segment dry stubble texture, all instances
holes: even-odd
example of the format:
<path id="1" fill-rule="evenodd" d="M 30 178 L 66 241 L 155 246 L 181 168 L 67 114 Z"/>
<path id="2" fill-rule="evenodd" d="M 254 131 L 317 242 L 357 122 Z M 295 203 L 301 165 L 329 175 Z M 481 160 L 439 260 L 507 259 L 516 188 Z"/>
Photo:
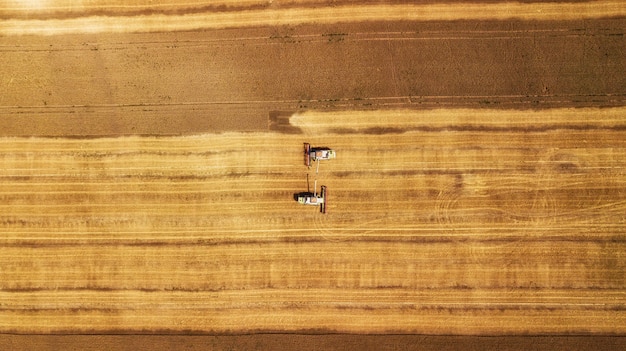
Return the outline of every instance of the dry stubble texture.
<path id="1" fill-rule="evenodd" d="M 619 20 L 603 22 L 591 18 L 624 16 L 623 2 L 535 3 L 382 5 L 378 3 L 317 9 L 320 1 L 291 1 L 264 8 L 262 2 L 177 3 L 119 2 L 112 0 L 75 8 L 74 1 L 47 8 L 24 8 L 22 2 L 4 2 L 0 5 L 4 93 L 1 97 L 4 135 L 176 134 L 204 130 L 239 130 L 222 119 L 218 127 L 206 122 L 214 114 L 245 116 L 254 132 L 190 137 L 129 137 L 91 140 L 3 138 L 0 142 L 1 171 L 0 330 L 19 333 L 62 332 L 224 332 L 329 330 L 333 332 L 460 334 L 518 334 L 624 333 L 624 109 L 544 110 L 540 112 L 456 110 L 319 113 L 297 114 L 290 121 L 303 135 L 268 134 L 255 117 L 272 109 L 345 108 L 357 105 L 381 108 L 504 103 L 531 106 L 623 105 L 623 35 Z M 292 194 L 308 188 L 301 153 L 302 141 L 335 147 L 340 158 L 321 167 L 319 178 L 329 189 L 329 213 L 325 216 L 295 203 Z M 247 36 L 202 38 L 210 32 L 164 33 L 170 31 L 277 25 L 275 33 L 248 31 Z M 267 75 L 249 55 L 260 47 L 277 69 Z M 426 22 L 452 20 L 485 30 L 443 30 Z M 340 64 L 322 71 L 328 61 L 308 61 L 300 67 L 284 63 L 312 58 L 311 51 Z M 342 52 L 363 52 L 375 58 L 373 62 L 345 61 Z M 322 33 L 299 27 L 310 22 L 332 27 Z M 418 21 L 397 31 L 389 27 L 396 20 Z M 378 22 L 373 30 L 348 24 L 365 20 Z M 179 116 L 201 116 L 181 129 Z M 99 130 L 89 127 L 91 119 L 107 125 Z M 543 24 L 555 19 L 571 20 L 554 26 Z M 265 85 L 247 85 L 250 76 Z M 524 29 L 510 30 L 522 19 Z M 316 86 L 301 84 L 309 76 Z M 22 34 L 60 35 L 48 38 Z M 61 94 L 70 87 L 76 94 Z M 249 44 L 254 50 L 237 50 Z"/>
<path id="2" fill-rule="evenodd" d="M 472 110 L 430 111 L 436 122 L 407 117 L 412 112 L 340 113 L 310 113 L 290 118 L 305 134 L 291 135 L 270 133 L 206 135 L 190 137 L 129 137 L 91 140 L 3 138 L 0 145 L 3 168 L 0 188 L 3 234 L 0 259 L 3 303 L 0 319 L 2 331 L 39 332 L 130 330 L 145 332 L 155 330 L 213 332 L 325 330 L 372 333 L 394 332 L 443 334 L 546 333 L 623 333 L 625 249 L 623 239 L 626 199 L 623 108 L 527 112 L 527 123 L 507 123 L 520 112 L 501 111 L 479 114 Z M 328 215 L 295 203 L 293 194 L 307 189 L 306 168 L 302 163 L 302 141 L 335 147 L 339 158 L 320 166 L 319 180 L 329 188 Z M 344 130 L 340 135 L 327 128 L 340 124 Z"/>

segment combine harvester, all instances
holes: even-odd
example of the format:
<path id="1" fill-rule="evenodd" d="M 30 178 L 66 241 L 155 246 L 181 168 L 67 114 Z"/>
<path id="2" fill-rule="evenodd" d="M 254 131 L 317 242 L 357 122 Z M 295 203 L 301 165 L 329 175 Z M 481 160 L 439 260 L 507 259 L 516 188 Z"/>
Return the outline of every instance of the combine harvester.
<path id="1" fill-rule="evenodd" d="M 320 212 L 326 214 L 328 192 L 326 186 L 322 185 L 321 188 L 320 195 L 315 192 L 311 193 L 310 191 L 298 193 L 294 196 L 296 201 L 301 204 L 305 205 L 316 206 L 320 206 Z M 313 189 L 316 191 L 316 181 Z"/>
<path id="2" fill-rule="evenodd" d="M 309 143 L 304 143 L 304 161 L 306 166 L 310 167 L 312 161 L 318 161 L 317 166 L 319 170 L 319 160 L 328 160 L 336 158 L 336 152 L 330 148 L 324 147 L 320 147 L 312 148 Z"/>
<path id="3" fill-rule="evenodd" d="M 320 194 L 316 192 L 317 186 L 316 188 L 317 178 L 314 185 L 314 192 L 312 193 L 309 189 L 305 192 L 298 193 L 294 195 L 295 200 L 300 204 L 314 206 L 320 206 L 320 212 L 326 214 L 327 202 L 327 187 L 322 184 Z M 326 147 L 320 147 L 312 148 L 309 143 L 304 143 L 304 161 L 306 166 L 310 167 L 312 162 L 317 162 L 316 175 L 319 171 L 319 161 L 324 160 L 328 160 L 336 158 L 336 154 L 334 150 Z M 307 189 L 309 182 L 307 173 L 307 175 Z"/>

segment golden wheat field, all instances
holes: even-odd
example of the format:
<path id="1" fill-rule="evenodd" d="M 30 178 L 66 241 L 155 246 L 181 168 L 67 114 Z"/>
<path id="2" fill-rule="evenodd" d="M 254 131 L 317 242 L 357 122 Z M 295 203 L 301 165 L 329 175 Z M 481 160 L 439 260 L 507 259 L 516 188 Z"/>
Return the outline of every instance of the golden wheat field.
<path id="1" fill-rule="evenodd" d="M 179 137 L 133 137 L 90 139 L 2 139 L 2 271 L 4 311 L 2 329 L 53 332 L 73 330 L 185 330 L 215 332 L 326 329 L 348 332 L 484 333 L 621 332 L 624 274 L 622 231 L 626 204 L 623 108 L 525 112 L 525 123 L 516 111 L 441 110 L 428 112 L 306 113 L 290 118 L 303 134 L 233 133 Z M 328 187 L 327 214 L 295 203 L 292 194 L 307 190 L 307 174 Z M 307 170 L 302 161 L 302 141 L 333 146 L 339 157 Z"/>
<path id="2" fill-rule="evenodd" d="M 493 336 L 498 335 L 623 335 L 626 331 L 626 133 L 624 31 L 626 8 L 621 1 L 527 3 L 523 2 L 236 1 L 32 1 L 0 1 L 0 231 L 0 334 L 166 334 L 331 333 Z M 335 149 L 338 157 L 307 167 L 303 162 L 303 143 Z M 294 201 L 294 194 L 317 191 L 326 186 L 326 213 Z"/>

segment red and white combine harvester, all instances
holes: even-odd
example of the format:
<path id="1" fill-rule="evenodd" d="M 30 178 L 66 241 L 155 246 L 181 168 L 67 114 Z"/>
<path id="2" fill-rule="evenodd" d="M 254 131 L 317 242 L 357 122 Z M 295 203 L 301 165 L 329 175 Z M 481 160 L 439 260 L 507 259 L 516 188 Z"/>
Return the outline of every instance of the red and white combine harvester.
<path id="1" fill-rule="evenodd" d="M 317 161 L 319 167 L 319 160 L 328 160 L 336 158 L 336 152 L 330 148 L 324 147 L 311 147 L 309 143 L 304 143 L 304 161 L 306 166 L 310 167 L 312 161 Z"/>
<path id="2" fill-rule="evenodd" d="M 319 194 L 315 192 L 311 193 L 308 191 L 295 194 L 295 198 L 300 204 L 307 205 L 316 206 L 320 206 L 320 212 L 326 214 L 328 192 L 326 186 L 322 185 L 321 190 Z M 315 186 L 313 190 L 315 191 Z"/>

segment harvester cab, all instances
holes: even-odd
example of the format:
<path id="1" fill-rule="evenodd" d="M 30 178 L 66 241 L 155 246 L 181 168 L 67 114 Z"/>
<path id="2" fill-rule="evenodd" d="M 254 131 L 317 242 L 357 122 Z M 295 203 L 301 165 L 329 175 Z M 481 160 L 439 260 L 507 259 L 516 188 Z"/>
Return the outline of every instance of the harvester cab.
<path id="1" fill-rule="evenodd" d="M 315 192 L 314 193 L 308 192 L 303 192 L 295 194 L 294 199 L 299 203 L 305 205 L 316 206 L 320 206 L 320 212 L 326 213 L 327 197 L 327 190 L 326 186 L 321 186 L 321 190 L 319 194 Z"/>
<path id="2" fill-rule="evenodd" d="M 324 147 L 311 147 L 309 143 L 304 143 L 304 161 L 306 166 L 310 167 L 312 162 L 316 161 L 318 162 L 321 160 L 328 160 L 336 158 L 336 152 L 330 148 Z"/>

